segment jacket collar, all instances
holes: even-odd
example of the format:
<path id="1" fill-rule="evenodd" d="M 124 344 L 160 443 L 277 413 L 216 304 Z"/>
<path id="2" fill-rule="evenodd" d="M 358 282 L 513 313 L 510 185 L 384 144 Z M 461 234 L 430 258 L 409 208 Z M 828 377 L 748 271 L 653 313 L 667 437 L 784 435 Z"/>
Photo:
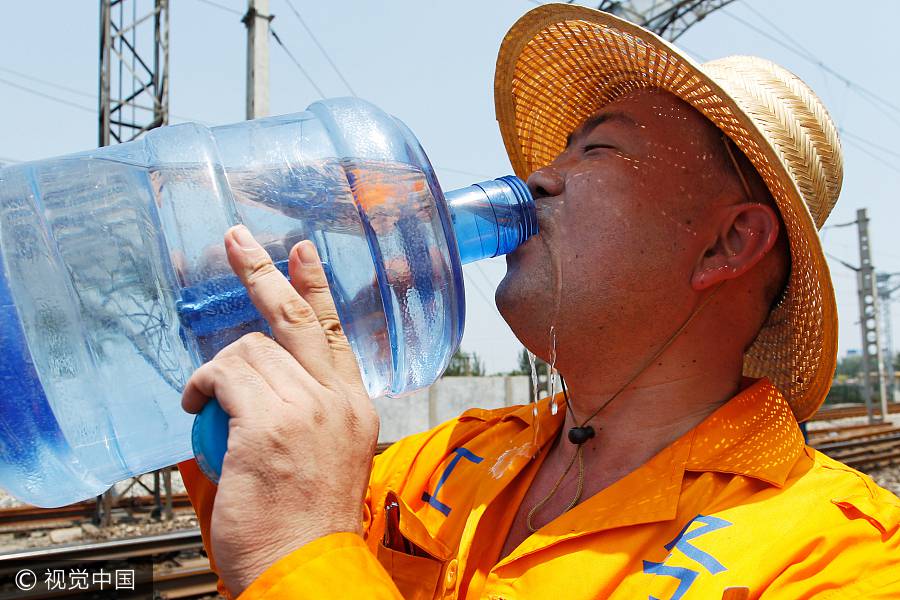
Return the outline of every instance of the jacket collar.
<path id="1" fill-rule="evenodd" d="M 691 449 L 684 469 L 691 471 L 711 471 L 748 476 L 779 487 L 783 485 L 805 446 L 804 439 L 788 403 L 771 382 L 765 378 L 754 382 L 704 420 L 688 435 L 692 435 Z"/>
<path id="2" fill-rule="evenodd" d="M 752 477 L 775 486 L 781 487 L 806 446 L 787 401 L 767 379 L 753 382 L 697 426 L 664 449 L 645 464 L 550 523 L 526 540 L 511 554 L 498 563 L 498 568 L 541 549 L 572 538 L 613 528 L 675 519 L 677 513 L 685 471 L 718 472 Z M 549 419 L 550 411 L 542 406 L 538 413 L 541 428 L 555 431 L 563 424 L 558 414 Z M 517 418 L 530 424 L 533 418 L 531 405 L 506 414 L 502 419 Z"/>
<path id="3" fill-rule="evenodd" d="M 709 471 L 748 476 L 781 487 L 805 447 L 804 439 L 788 403 L 774 385 L 766 378 L 756 380 L 745 378 L 742 390 L 674 444 L 690 446 L 683 466 L 685 470 L 700 472 Z M 564 423 L 565 403 L 560 393 L 557 397 L 559 412 L 553 416 L 548 407 L 551 399 L 547 398 L 538 403 L 537 420 L 540 428 L 545 432 L 555 432 Z M 535 420 L 534 405 L 530 404 L 510 410 L 501 417 L 502 421 L 517 419 L 530 426 Z"/>

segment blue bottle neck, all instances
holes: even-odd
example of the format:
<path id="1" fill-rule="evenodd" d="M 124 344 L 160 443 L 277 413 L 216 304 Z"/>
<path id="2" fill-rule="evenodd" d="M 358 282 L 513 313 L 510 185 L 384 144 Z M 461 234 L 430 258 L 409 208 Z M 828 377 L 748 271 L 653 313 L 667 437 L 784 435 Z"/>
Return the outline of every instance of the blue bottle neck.
<path id="1" fill-rule="evenodd" d="M 460 253 L 461 263 L 465 264 L 510 253 L 532 236 L 538 233 L 538 225 L 534 201 L 525 183 L 515 176 L 505 176 L 494 180 L 482 182 L 463 188 L 447 192 L 445 196 L 452 219 Z"/>

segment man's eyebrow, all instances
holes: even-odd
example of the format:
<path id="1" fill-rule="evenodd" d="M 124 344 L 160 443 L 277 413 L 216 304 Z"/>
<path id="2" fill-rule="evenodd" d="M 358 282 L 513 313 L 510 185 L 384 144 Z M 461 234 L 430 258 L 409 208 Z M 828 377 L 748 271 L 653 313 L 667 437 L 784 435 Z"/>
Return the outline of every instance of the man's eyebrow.
<path id="1" fill-rule="evenodd" d="M 620 111 L 611 111 L 594 115 L 586 120 L 574 131 L 567 136 L 566 144 L 566 148 L 570 147 L 574 137 L 589 132 L 602 123 L 614 121 L 618 121 L 631 126 L 640 127 L 640 125 L 631 117 L 625 113 Z"/>

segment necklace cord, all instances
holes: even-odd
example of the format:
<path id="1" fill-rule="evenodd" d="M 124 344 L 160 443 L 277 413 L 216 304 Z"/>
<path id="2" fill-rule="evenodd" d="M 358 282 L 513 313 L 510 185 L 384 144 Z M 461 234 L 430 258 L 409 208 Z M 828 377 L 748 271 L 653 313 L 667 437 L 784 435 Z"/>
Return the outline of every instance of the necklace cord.
<path id="1" fill-rule="evenodd" d="M 584 443 L 588 438 L 577 444 L 577 449 L 569 463 L 548 494 L 536 504 L 529 512 L 526 519 L 526 526 L 532 534 L 538 530 L 533 526 L 533 519 L 536 513 L 552 499 L 577 460 L 578 464 L 577 489 L 574 497 L 562 512 L 564 514 L 576 506 L 580 500 L 584 489 L 585 470 L 584 455 Z M 583 428 L 644 372 L 685 330 L 698 314 L 706 307 L 722 286 L 721 282 L 692 312 L 682 324 L 666 341 L 659 349 L 650 356 L 630 378 L 577 428 Z M 560 376 L 561 385 L 568 412 L 574 416 L 564 377 Z"/>
<path id="2" fill-rule="evenodd" d="M 666 341 L 659 349 L 650 356 L 630 378 L 595 411 L 586 419 L 582 423 L 580 427 L 584 426 L 593 419 L 629 386 L 655 361 L 662 355 L 687 328 L 698 314 L 706 307 L 722 286 L 720 282 L 710 293 L 694 310 L 682 324 Z M 563 388 L 565 390 L 565 386 L 564 379 L 561 377 Z M 567 407 L 572 407 L 567 404 Z"/>

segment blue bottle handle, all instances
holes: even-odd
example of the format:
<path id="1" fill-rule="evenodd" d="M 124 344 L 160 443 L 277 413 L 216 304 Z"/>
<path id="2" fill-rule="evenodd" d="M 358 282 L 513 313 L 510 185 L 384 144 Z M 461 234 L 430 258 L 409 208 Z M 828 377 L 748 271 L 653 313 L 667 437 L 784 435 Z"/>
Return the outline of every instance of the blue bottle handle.
<path id="1" fill-rule="evenodd" d="M 218 484 L 221 475 L 224 457 L 227 447 L 227 443 L 230 417 L 221 407 L 215 398 L 209 400 L 200 413 L 196 415 L 192 429 L 192 445 L 194 454 L 200 469 L 211 482 Z"/>

